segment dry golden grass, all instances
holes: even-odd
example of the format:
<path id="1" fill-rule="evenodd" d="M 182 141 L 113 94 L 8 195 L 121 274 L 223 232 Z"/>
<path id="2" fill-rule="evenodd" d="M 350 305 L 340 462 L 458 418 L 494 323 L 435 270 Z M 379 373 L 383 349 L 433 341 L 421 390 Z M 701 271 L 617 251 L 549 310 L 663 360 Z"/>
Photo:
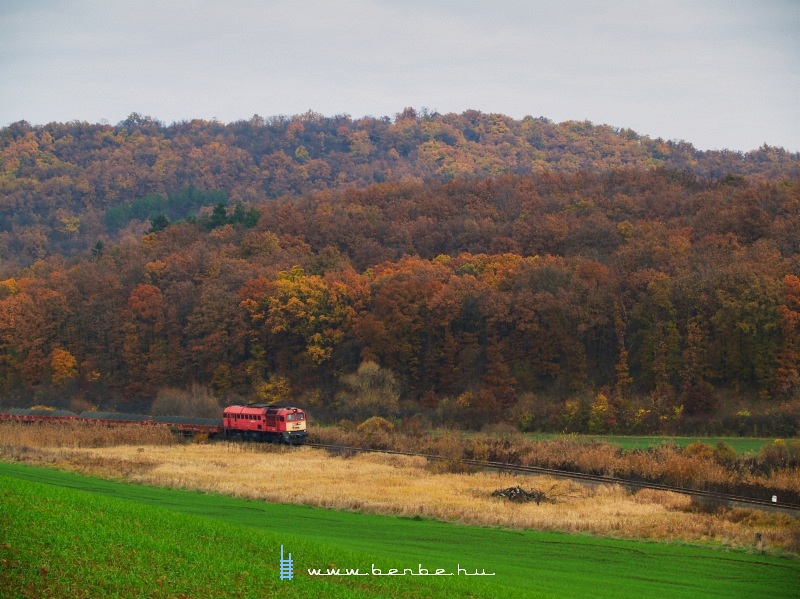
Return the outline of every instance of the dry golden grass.
<path id="1" fill-rule="evenodd" d="M 618 447 L 603 442 L 579 443 L 567 438 L 542 441 L 532 441 L 519 434 L 510 433 L 499 436 L 481 435 L 466 439 L 459 435 L 447 434 L 438 437 L 431 435 L 412 435 L 374 430 L 368 439 L 356 431 L 343 430 L 339 427 L 311 427 L 309 431 L 315 441 L 322 443 L 433 454 L 453 459 L 464 457 L 564 469 L 623 478 L 640 477 L 670 485 L 707 488 L 711 485 L 726 485 L 731 493 L 737 493 L 737 485 L 756 485 L 772 491 L 781 491 L 800 494 L 800 473 L 796 468 L 784 466 L 772 468 L 767 472 L 744 459 L 737 460 L 726 466 L 713 459 L 713 450 L 707 455 L 697 455 L 673 445 L 661 445 L 646 451 L 624 451 Z"/>
<path id="2" fill-rule="evenodd" d="M 721 543 L 728 546 L 755 547 L 756 533 L 760 533 L 765 550 L 800 553 L 800 519 L 756 510 L 704 508 L 693 503 L 690 498 L 669 492 L 643 490 L 633 494 L 618 486 L 586 486 L 545 477 L 523 477 L 484 472 L 467 475 L 433 472 L 422 458 L 382 454 L 360 454 L 350 457 L 334 457 L 321 450 L 219 442 L 210 444 L 169 444 L 155 439 L 131 444 L 93 446 L 53 441 L 57 436 L 39 435 L 36 439 L 50 439 L 46 442 L 19 443 L 27 436 L 0 425 L 0 459 L 36 463 L 143 484 L 201 490 L 242 497 L 385 514 L 420 516 L 469 524 L 598 534 L 617 537 Z M 527 489 L 550 490 L 554 502 L 517 504 L 491 496 L 492 491 L 518 484 Z"/>
<path id="3" fill-rule="evenodd" d="M 0 423 L 0 447 L 17 448 L 42 448 L 73 448 L 106 447 L 128 444 L 153 445 L 173 445 L 178 442 L 167 426 L 161 425 L 144 426 L 139 424 L 134 424 L 110 427 L 104 425 L 77 421 L 72 421 L 37 424 L 26 424 L 7 421 Z"/>

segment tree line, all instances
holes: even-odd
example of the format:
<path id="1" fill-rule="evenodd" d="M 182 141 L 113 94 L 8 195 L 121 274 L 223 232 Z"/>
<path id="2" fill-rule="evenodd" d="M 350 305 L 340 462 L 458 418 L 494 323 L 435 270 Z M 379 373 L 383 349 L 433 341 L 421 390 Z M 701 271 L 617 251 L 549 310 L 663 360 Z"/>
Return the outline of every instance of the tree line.
<path id="1" fill-rule="evenodd" d="M 800 353 L 800 187 L 794 178 L 773 182 L 735 175 L 714 179 L 667 169 L 620 169 L 428 181 L 406 180 L 252 202 L 247 210 L 218 204 L 208 217 L 165 223 L 149 232 L 98 245 L 77 257 L 47 256 L 0 281 L 0 395 L 11 401 L 145 410 L 161 388 L 205 384 L 220 398 L 302 402 L 324 415 L 353 415 L 354 389 L 374 389 L 371 412 L 393 417 L 419 415 L 442 422 L 475 427 L 508 420 L 525 429 L 646 432 L 673 430 L 723 417 L 727 428 L 762 424 L 766 432 L 797 431 Z M 767 423 L 758 424 L 759 413 L 771 413 Z"/>

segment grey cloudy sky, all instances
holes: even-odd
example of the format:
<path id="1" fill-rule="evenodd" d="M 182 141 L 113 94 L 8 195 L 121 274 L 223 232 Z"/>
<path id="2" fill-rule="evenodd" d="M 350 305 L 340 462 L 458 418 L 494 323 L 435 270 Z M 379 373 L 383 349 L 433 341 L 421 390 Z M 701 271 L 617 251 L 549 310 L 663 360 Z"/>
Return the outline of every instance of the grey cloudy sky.
<path id="1" fill-rule="evenodd" d="M 325 115 L 392 116 L 407 106 L 459 113 L 468 109 L 503 113 L 513 117 L 544 116 L 558 122 L 575 119 L 631 128 L 648 136 L 687 140 L 701 149 L 751 150 L 765 143 L 800 152 L 800 0 L 149 0 L 0 0 L 0 127 L 24 119 L 34 124 L 75 120 L 116 123 L 135 111 L 169 123 L 193 118 L 216 119 L 226 122 L 260 116 L 300 114 L 310 109 Z"/>

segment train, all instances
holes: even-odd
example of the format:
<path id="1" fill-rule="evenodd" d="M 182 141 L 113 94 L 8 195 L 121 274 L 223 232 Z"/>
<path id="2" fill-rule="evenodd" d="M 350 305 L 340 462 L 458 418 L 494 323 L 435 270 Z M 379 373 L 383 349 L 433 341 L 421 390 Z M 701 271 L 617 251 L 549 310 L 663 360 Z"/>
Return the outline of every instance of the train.
<path id="1" fill-rule="evenodd" d="M 166 425 L 177 433 L 187 436 L 198 434 L 205 434 L 210 438 L 216 437 L 233 438 L 256 441 L 284 443 L 290 445 L 299 445 L 305 443 L 307 436 L 307 421 L 305 412 L 299 408 L 287 405 L 259 404 L 247 404 L 245 405 L 231 405 L 224 408 L 221 419 L 172 416 L 161 416 L 153 417 L 148 415 L 111 412 L 86 411 L 79 414 L 64 410 L 30 409 L 13 408 L 0 412 L 0 421 L 13 421 L 30 423 L 78 421 L 113 426 L 136 424 L 144 426 Z"/>
<path id="2" fill-rule="evenodd" d="M 265 404 L 254 404 L 250 405 L 233 405 L 225 408 L 223 414 L 223 429 L 227 435 L 263 441 L 276 441 L 288 444 L 300 444 L 305 442 L 307 435 L 306 416 L 304 411 L 296 407 Z"/>

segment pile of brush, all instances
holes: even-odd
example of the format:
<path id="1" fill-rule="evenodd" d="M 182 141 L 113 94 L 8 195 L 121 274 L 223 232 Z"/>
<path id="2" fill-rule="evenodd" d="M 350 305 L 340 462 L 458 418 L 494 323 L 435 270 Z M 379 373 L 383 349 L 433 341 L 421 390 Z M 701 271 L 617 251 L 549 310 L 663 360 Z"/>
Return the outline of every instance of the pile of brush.
<path id="1" fill-rule="evenodd" d="M 534 489 L 527 491 L 518 485 L 515 487 L 510 487 L 507 489 L 499 489 L 492 494 L 492 497 L 501 497 L 517 503 L 527 503 L 534 500 L 537 506 L 544 501 L 555 501 L 555 497 L 565 494 L 563 493 L 555 495 L 552 494 L 557 485 L 554 485 L 546 491 L 541 491 Z"/>
<path id="2" fill-rule="evenodd" d="M 533 501 L 537 504 L 539 504 L 547 499 L 546 492 L 536 490 L 526 491 L 517 485 L 517 486 L 499 490 L 493 492 L 491 496 L 505 498 L 513 502 L 517 502 L 521 503 Z"/>

